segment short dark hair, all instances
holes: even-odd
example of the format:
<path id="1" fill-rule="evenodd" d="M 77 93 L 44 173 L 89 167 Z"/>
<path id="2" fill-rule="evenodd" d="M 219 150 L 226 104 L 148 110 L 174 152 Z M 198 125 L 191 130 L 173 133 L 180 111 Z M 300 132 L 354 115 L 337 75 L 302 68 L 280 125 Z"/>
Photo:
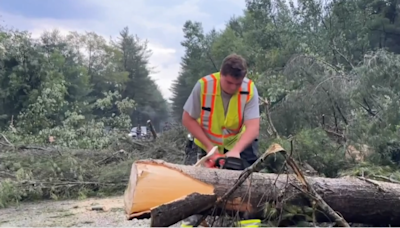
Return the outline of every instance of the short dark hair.
<path id="1" fill-rule="evenodd" d="M 229 75 L 235 78 L 242 78 L 246 76 L 247 72 L 247 65 L 246 60 L 241 56 L 236 54 L 232 54 L 225 57 L 221 66 L 220 73 L 225 76 Z"/>

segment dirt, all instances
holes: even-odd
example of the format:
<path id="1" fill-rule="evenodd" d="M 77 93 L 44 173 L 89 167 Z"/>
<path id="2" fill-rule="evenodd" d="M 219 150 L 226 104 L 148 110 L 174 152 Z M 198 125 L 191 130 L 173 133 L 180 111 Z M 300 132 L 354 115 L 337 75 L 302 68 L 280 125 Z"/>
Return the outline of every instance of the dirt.
<path id="1" fill-rule="evenodd" d="M 25 203 L 18 206 L 8 208 L 0 210 L 0 226 L 5 227 L 28 227 L 26 226 L 35 227 L 50 227 L 61 226 L 65 227 L 78 226 L 94 227 L 117 226 L 149 226 L 149 220 L 127 220 L 123 210 L 123 199 L 121 195 L 120 197 L 100 198 L 96 198 L 81 200 L 55 201 L 45 201 L 30 203 Z"/>

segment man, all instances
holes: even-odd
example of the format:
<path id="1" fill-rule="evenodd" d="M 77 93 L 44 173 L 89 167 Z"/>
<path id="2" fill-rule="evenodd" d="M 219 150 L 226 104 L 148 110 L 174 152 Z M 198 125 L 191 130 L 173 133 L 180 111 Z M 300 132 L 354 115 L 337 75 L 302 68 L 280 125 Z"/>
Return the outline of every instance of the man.
<path id="1" fill-rule="evenodd" d="M 260 117 L 258 101 L 258 93 L 255 84 L 246 77 L 247 71 L 247 66 L 246 61 L 239 55 L 233 54 L 228 56 L 224 59 L 219 72 L 211 74 L 202 78 L 197 82 L 185 104 L 183 113 L 182 122 L 194 138 L 194 148 L 198 153 L 198 159 L 206 155 L 214 146 L 218 146 L 219 152 L 225 154 L 226 157 L 234 157 L 243 159 L 248 166 L 254 163 L 257 159 L 258 142 L 257 138 L 259 133 Z M 191 226 L 196 216 L 186 219 L 183 226 L 187 227 Z M 253 226 L 256 224 L 248 224 Z"/>

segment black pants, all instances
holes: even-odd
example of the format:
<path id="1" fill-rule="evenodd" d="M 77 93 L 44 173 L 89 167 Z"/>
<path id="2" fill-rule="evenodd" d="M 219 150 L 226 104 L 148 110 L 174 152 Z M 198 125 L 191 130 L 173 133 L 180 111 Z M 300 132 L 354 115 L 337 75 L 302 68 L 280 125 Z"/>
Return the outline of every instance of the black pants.
<path id="1" fill-rule="evenodd" d="M 251 144 L 242 151 L 240 155 L 241 159 L 245 160 L 248 164 L 248 165 L 252 165 L 258 158 L 258 139 L 255 139 Z M 198 147 L 194 144 L 195 147 L 197 147 L 197 158 L 198 160 L 205 156 L 208 153 L 202 149 Z M 224 153 L 226 153 L 229 151 L 225 149 L 224 148 Z"/>

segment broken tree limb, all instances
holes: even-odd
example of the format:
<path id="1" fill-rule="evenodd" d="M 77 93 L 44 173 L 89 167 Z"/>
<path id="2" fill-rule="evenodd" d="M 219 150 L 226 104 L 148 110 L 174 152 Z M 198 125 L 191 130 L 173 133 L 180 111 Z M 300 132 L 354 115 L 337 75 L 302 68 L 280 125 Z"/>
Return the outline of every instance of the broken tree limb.
<path id="1" fill-rule="evenodd" d="M 151 220 L 150 227 L 167 227 L 172 225 L 194 214 L 199 214 L 213 206 L 217 198 L 215 195 L 202 195 L 197 193 L 193 193 L 183 198 L 157 207 L 151 210 Z"/>
<path id="2" fill-rule="evenodd" d="M 148 119 L 147 124 L 149 128 L 151 133 L 152 133 L 153 139 L 154 140 L 156 140 L 157 136 L 157 134 L 153 125 L 150 119 L 149 121 Z"/>
<path id="3" fill-rule="evenodd" d="M 133 163 L 129 183 L 124 197 L 126 214 L 131 218 L 150 217 L 151 210 L 168 203 L 196 192 L 202 195 L 210 195 L 215 194 L 218 198 L 223 196 L 240 176 L 241 172 L 237 171 L 213 169 L 172 164 L 159 160 L 140 160 Z M 333 210 L 339 212 L 347 222 L 370 224 L 390 224 L 394 226 L 400 226 L 400 206 L 400 185 L 393 183 L 374 181 L 379 184 L 379 188 L 372 184 L 357 178 L 333 178 L 307 177 L 307 181 L 322 198 Z M 228 210 L 256 213 L 263 209 L 266 202 L 275 200 L 279 198 L 292 199 L 293 202 L 304 202 L 295 198 L 302 199 L 302 192 L 294 186 L 301 186 L 295 175 L 284 175 L 253 173 L 250 180 L 243 183 L 230 197 L 227 205 L 223 205 Z M 288 180 L 292 184 L 287 184 Z M 259 213 L 261 218 L 263 213 Z"/>
<path id="4" fill-rule="evenodd" d="M 342 227 L 350 227 L 346 220 L 333 210 L 323 199 L 308 182 L 306 178 L 300 170 L 296 163 L 291 157 L 287 155 L 286 151 L 282 150 L 283 151 L 279 151 L 285 156 L 287 164 L 292 168 L 295 174 L 302 185 L 304 190 L 304 192 L 308 197 L 312 204 L 317 206 L 326 213 L 332 219 L 336 222 L 336 224 Z"/>

